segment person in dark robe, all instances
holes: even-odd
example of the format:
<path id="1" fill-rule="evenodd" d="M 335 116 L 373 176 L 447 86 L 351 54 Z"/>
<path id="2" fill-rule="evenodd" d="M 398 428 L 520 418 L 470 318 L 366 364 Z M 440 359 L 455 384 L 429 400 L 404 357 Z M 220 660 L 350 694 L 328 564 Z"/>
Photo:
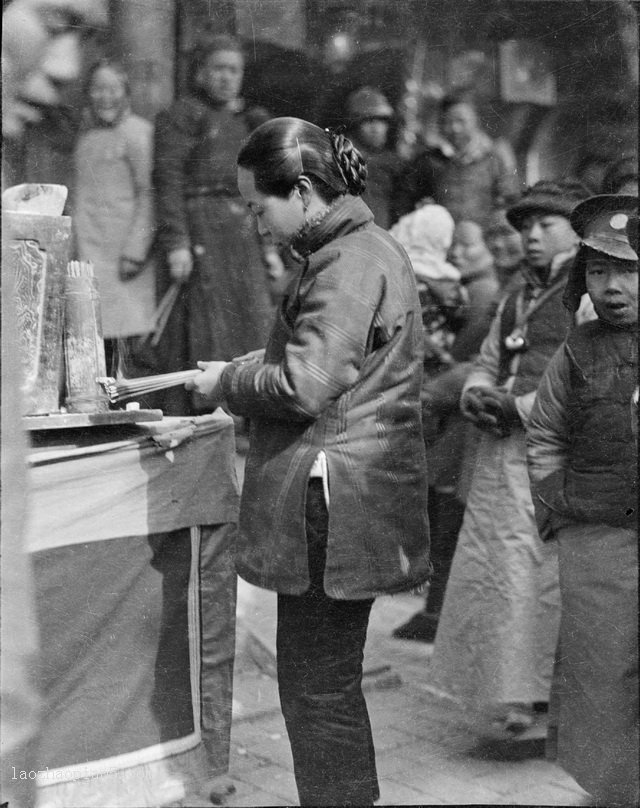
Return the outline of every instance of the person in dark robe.
<path id="1" fill-rule="evenodd" d="M 270 116 L 261 108 L 247 109 L 240 95 L 245 60 L 240 44 L 229 36 L 215 36 L 197 48 L 192 61 L 188 94 L 156 117 L 154 180 L 159 241 L 167 268 L 159 284 L 181 283 L 181 292 L 160 344 L 159 362 L 164 372 L 195 368 L 198 360 L 211 357 L 224 360 L 264 346 L 271 326 L 272 308 L 262 250 L 256 227 L 239 196 L 236 184 L 236 157 L 241 145 L 252 130 Z M 181 387 L 166 392 L 163 408 L 166 414 L 194 413 L 197 409 Z"/>

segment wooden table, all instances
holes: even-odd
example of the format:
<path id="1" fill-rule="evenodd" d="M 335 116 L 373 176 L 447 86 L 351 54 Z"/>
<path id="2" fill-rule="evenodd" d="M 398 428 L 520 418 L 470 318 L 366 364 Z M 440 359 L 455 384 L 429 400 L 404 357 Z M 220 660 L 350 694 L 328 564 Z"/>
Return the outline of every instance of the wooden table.
<path id="1" fill-rule="evenodd" d="M 149 806 L 181 799 L 195 782 L 226 772 L 228 764 L 235 629 L 236 578 L 230 554 L 238 507 L 232 420 L 221 412 L 193 419 L 166 418 L 162 422 L 112 428 L 33 433 L 30 455 L 30 488 L 27 544 L 33 563 L 41 661 L 37 673 L 44 700 L 37 761 L 38 806 Z"/>

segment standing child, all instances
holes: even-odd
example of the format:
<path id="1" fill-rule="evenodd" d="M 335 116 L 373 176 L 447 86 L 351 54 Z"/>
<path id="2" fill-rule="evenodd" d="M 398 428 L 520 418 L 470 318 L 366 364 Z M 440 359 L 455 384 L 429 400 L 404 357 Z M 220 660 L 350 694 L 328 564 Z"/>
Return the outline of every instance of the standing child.
<path id="1" fill-rule="evenodd" d="M 562 305 L 562 294 L 579 241 L 568 220 L 573 207 L 588 195 L 584 187 L 571 181 L 543 181 L 534 184 L 507 212 L 508 220 L 521 234 L 525 256 L 518 283 L 502 301 L 462 391 L 461 406 L 462 414 L 482 430 L 465 510 L 441 612 L 430 668 L 431 682 L 479 713 L 481 733 L 502 738 L 520 737 L 535 724 L 536 715 L 548 703 L 559 619 L 559 588 L 555 546 L 544 546 L 537 534 L 526 464 L 525 429 L 538 383 L 552 355 L 563 342 L 571 322 Z"/>
<path id="2" fill-rule="evenodd" d="M 402 217 L 389 231 L 406 249 L 413 266 L 420 297 L 425 348 L 424 373 L 421 391 L 423 435 L 427 452 L 429 479 L 428 504 L 433 572 L 423 607 L 407 621 L 393 631 L 393 638 L 432 643 L 435 636 L 439 614 L 463 507 L 455 495 L 463 438 L 458 418 L 458 400 L 465 372 L 453 356 L 456 334 L 466 323 L 468 297 L 464 294 L 460 271 L 446 260 L 452 244 L 455 225 L 451 215 L 444 207 L 434 204 L 426 204 Z"/>
<path id="3" fill-rule="evenodd" d="M 566 307 L 575 312 L 585 289 L 592 300 L 598 319 L 579 326 L 554 356 L 541 381 L 528 429 L 528 460 L 539 531 L 543 539 L 557 539 L 560 572 L 561 616 L 558 652 L 554 671 L 548 749 L 600 806 L 629 805 L 638 803 L 638 619 L 637 444 L 634 440 L 638 383 L 637 361 L 638 255 L 630 245 L 625 229 L 639 203 L 635 196 L 599 195 L 580 203 L 571 215 L 571 224 L 583 240 L 565 292 Z"/>
<path id="4" fill-rule="evenodd" d="M 148 258 L 154 232 L 153 202 L 151 177 L 153 145 L 153 127 L 149 121 L 131 112 L 128 76 L 122 65 L 112 59 L 102 59 L 90 68 L 85 91 L 88 105 L 84 113 L 82 128 L 74 152 L 74 206 L 73 219 L 79 260 L 93 262 L 100 296 L 102 324 L 109 373 L 115 373 L 116 364 L 125 363 L 123 370 L 130 376 L 141 375 L 143 358 L 139 350 L 139 339 L 150 331 L 155 307 L 155 280 L 154 269 Z"/>

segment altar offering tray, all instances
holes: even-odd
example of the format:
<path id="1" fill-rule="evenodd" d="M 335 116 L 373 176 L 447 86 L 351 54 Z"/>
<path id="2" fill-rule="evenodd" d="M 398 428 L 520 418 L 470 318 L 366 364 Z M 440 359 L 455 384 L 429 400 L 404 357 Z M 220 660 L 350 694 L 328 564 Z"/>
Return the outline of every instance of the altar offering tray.
<path id="1" fill-rule="evenodd" d="M 132 409 L 130 410 L 114 410 L 105 412 L 83 413 L 54 413 L 41 415 L 23 416 L 22 422 L 25 429 L 29 431 L 42 430 L 93 427 L 100 427 L 154 421 L 162 421 L 164 412 L 160 409 Z"/>

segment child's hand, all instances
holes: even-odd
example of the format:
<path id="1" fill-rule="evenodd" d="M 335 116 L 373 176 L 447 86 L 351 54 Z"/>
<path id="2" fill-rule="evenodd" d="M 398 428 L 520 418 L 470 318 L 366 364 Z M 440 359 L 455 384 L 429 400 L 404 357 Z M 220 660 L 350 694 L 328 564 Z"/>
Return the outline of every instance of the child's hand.
<path id="1" fill-rule="evenodd" d="M 504 437 L 501 430 L 495 411 L 491 411 L 489 395 L 491 388 L 473 387 L 465 391 L 461 398 L 460 407 L 463 416 L 481 430 L 489 432 L 497 437 Z"/>
<path id="2" fill-rule="evenodd" d="M 516 405 L 514 396 L 507 391 L 501 388 L 486 390 L 484 396 L 484 407 L 486 412 L 495 417 L 497 430 L 497 434 L 505 437 L 511 434 L 512 428 L 521 425 L 520 417 Z"/>
<path id="3" fill-rule="evenodd" d="M 198 362 L 197 365 L 203 372 L 185 383 L 185 389 L 193 392 L 209 403 L 215 404 L 220 402 L 223 398 L 220 386 L 220 379 L 223 372 L 228 363 L 221 361 L 213 361 L 209 362 Z"/>

